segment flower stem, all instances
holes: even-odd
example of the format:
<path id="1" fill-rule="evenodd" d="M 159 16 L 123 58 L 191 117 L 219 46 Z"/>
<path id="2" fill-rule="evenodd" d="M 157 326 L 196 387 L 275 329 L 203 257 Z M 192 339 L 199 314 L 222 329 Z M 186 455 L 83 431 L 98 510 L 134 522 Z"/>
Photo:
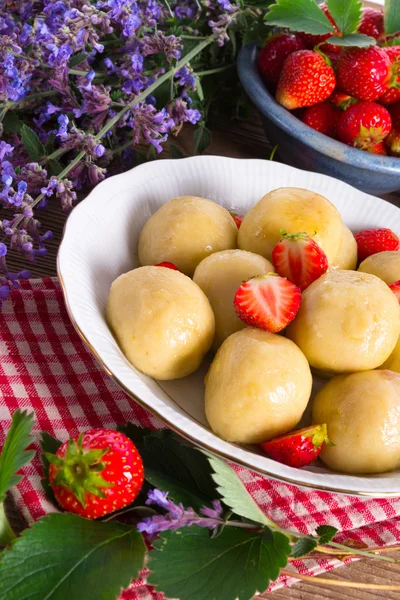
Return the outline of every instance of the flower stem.
<path id="1" fill-rule="evenodd" d="M 48 91 L 40 92 L 33 94 L 27 96 L 15 102 L 11 101 L 8 102 L 8 107 L 11 109 L 21 104 L 34 100 L 45 97 L 49 97 L 54 96 L 59 94 L 60 93 L 56 90 L 50 90 Z M 2 109 L 3 108 L 7 105 L 1 105 Z"/>
<path id="2" fill-rule="evenodd" d="M 45 164 L 51 160 L 55 159 L 61 156 L 70 150 L 69 148 L 59 148 L 49 155 L 43 158 L 40 162 L 41 166 Z"/>
<path id="3" fill-rule="evenodd" d="M 0 503 L 0 546 L 5 546 L 11 543 L 16 536 L 10 525 L 6 516 L 3 503 Z"/>
<path id="4" fill-rule="evenodd" d="M 333 586 L 373 590 L 400 591 L 400 585 L 389 585 L 370 584 L 366 583 L 337 580 L 305 575 L 292 571 L 282 569 L 279 574 L 292 578 L 311 582 L 314 584 L 320 583 Z"/>
<path id="5" fill-rule="evenodd" d="M 223 67 L 211 69 L 209 70 L 195 72 L 197 76 L 205 76 L 223 72 L 232 68 L 236 65 L 232 64 Z"/>

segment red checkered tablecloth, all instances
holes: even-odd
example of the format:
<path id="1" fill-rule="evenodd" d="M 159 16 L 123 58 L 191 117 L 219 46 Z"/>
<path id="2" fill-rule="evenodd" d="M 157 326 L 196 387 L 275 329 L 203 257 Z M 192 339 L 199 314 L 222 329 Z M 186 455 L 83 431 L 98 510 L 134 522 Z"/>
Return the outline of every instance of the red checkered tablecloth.
<path id="1" fill-rule="evenodd" d="M 60 288 L 55 279 L 24 281 L 20 290 L 15 290 L 0 312 L 0 447 L 10 426 L 12 412 L 19 407 L 34 411 L 36 417 L 35 442 L 38 452 L 31 464 L 23 470 L 24 478 L 13 492 L 13 500 L 28 522 L 57 509 L 46 500 L 41 485 L 41 464 L 39 458 L 39 432 L 44 429 L 62 441 L 90 427 L 115 428 L 117 424 L 129 421 L 156 428 L 163 427 L 162 423 L 128 397 L 103 371 L 77 335 L 68 317 Z M 384 499 L 364 499 L 315 491 L 310 491 L 265 478 L 244 468 L 237 468 L 238 474 L 255 500 L 270 518 L 285 528 L 312 533 L 319 524 L 330 524 L 340 529 L 342 541 L 351 538 L 369 545 L 391 545 L 400 542 L 400 498 Z M 340 561 L 323 559 L 317 560 L 296 560 L 291 569 L 313 576 L 341 565 Z M 144 579 L 133 583 L 120 597 L 124 600 L 159 600 L 163 597 L 149 588 Z M 294 583 L 295 579 L 281 578 L 270 589 Z"/>

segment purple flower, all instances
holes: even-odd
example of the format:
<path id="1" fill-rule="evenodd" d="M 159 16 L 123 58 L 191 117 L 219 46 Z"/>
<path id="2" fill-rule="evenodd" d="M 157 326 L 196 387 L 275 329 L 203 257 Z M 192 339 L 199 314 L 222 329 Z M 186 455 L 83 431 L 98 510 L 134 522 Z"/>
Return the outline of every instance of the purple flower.
<path id="1" fill-rule="evenodd" d="M 175 124 L 173 120 L 164 107 L 160 112 L 153 105 L 147 104 L 142 102 L 131 109 L 132 116 L 128 124 L 133 128 L 133 143 L 136 145 L 142 140 L 153 145 L 158 152 L 162 152 L 162 148 L 161 144 L 166 141 L 167 135 L 173 128 Z"/>
<path id="2" fill-rule="evenodd" d="M 141 73 L 143 69 L 144 57 L 140 54 L 136 53 L 132 55 L 131 60 L 132 69 L 137 73 Z"/>
<path id="3" fill-rule="evenodd" d="M 195 89 L 196 85 L 196 80 L 191 69 L 190 68 L 185 66 L 175 73 L 175 78 L 179 80 L 178 82 L 180 86 L 185 86 L 191 89 Z"/>
<path id="4" fill-rule="evenodd" d="M 0 258 L 6 256 L 7 252 L 7 247 L 4 243 L 0 242 Z"/>
<path id="5" fill-rule="evenodd" d="M 195 124 L 200 121 L 202 117 L 201 113 L 197 109 L 193 109 L 189 108 L 187 102 L 181 98 L 177 98 L 168 105 L 167 109 L 169 113 L 174 121 L 177 127 L 186 122 L 190 122 L 191 124 Z"/>
<path id="6" fill-rule="evenodd" d="M 62 114 L 58 117 L 57 121 L 59 125 L 59 127 L 57 131 L 55 131 L 56 135 L 60 137 L 60 138 L 64 140 L 68 139 L 68 135 L 67 131 L 68 129 L 69 119 L 67 115 Z"/>
<path id="7" fill-rule="evenodd" d="M 204 507 L 200 510 L 201 514 L 207 517 L 214 519 L 223 519 L 223 509 L 220 501 L 215 499 L 212 503 L 213 509 L 207 508 L 209 507 Z"/>
<path id="8" fill-rule="evenodd" d="M 59 47 L 55 43 L 46 45 L 46 48 L 49 52 L 47 59 L 47 64 L 53 67 L 60 67 L 65 65 L 68 61 L 73 51 L 70 45 L 64 44 Z"/>
<path id="9" fill-rule="evenodd" d="M 144 56 L 147 56 L 159 53 L 164 53 L 168 62 L 171 62 L 175 59 L 179 59 L 181 55 L 181 51 L 183 48 L 180 38 L 173 35 L 167 36 L 160 31 L 157 31 L 157 34 L 145 36 L 142 39 L 142 52 Z"/>
<path id="10" fill-rule="evenodd" d="M 4 141 L 0 141 L 0 161 L 3 161 L 4 157 L 7 155 L 12 153 L 14 149 L 14 147 Z"/>

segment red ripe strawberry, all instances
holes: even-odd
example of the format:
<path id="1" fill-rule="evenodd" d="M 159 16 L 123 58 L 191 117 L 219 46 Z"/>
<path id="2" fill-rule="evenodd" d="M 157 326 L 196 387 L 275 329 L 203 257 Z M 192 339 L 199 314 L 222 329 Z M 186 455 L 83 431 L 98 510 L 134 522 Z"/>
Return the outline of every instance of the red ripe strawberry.
<path id="1" fill-rule="evenodd" d="M 78 439 L 71 439 L 63 444 L 55 454 L 45 453 L 46 457 L 50 463 L 49 480 L 58 504 L 65 510 L 90 519 L 98 518 L 127 506 L 136 498 L 143 484 L 144 474 L 142 460 L 134 444 L 122 433 L 105 429 L 92 429 L 81 434 Z"/>
<path id="2" fill-rule="evenodd" d="M 269 273 L 265 275 L 255 277 L 242 284 L 236 292 L 234 300 L 234 307 L 238 317 L 248 325 L 266 330 L 274 333 L 283 330 L 295 317 L 299 309 L 301 301 L 301 293 L 298 287 L 286 279 L 278 276 L 274 273 Z"/>
<path id="3" fill-rule="evenodd" d="M 335 107 L 341 110 L 346 110 L 353 104 L 355 104 L 359 101 L 346 93 L 336 90 L 334 91 L 329 100 Z"/>
<path id="4" fill-rule="evenodd" d="M 294 431 L 261 444 L 262 450 L 266 453 L 268 457 L 279 462 L 292 467 L 303 467 L 308 465 L 318 457 L 321 451 L 323 444 L 332 445 L 328 437 L 326 424 L 316 425 Z"/>
<path id="5" fill-rule="evenodd" d="M 292 53 L 306 48 L 305 44 L 299 35 L 281 32 L 269 38 L 264 46 L 259 53 L 257 63 L 259 71 L 266 82 L 277 85 L 283 65 L 287 57 Z"/>
<path id="6" fill-rule="evenodd" d="M 385 142 L 380 142 L 374 146 L 370 148 L 368 148 L 368 152 L 372 153 L 373 154 L 387 156 L 388 154 L 387 150 L 385 145 L 386 139 Z"/>
<path id="7" fill-rule="evenodd" d="M 333 70 L 320 53 L 309 50 L 303 50 L 291 54 L 284 63 L 278 85 L 276 97 L 278 102 L 286 108 L 290 110 L 303 107 L 311 106 L 328 99 L 335 87 L 336 83 L 335 75 Z"/>
<path id="8" fill-rule="evenodd" d="M 388 90 L 379 98 L 379 102 L 385 105 L 390 105 L 400 101 L 400 46 L 392 46 L 383 48 L 383 49 L 388 55 L 392 65 L 392 78 L 390 86 Z"/>
<path id="9" fill-rule="evenodd" d="M 393 129 L 395 129 L 400 130 L 400 102 L 390 106 L 389 111 L 391 115 Z"/>
<path id="10" fill-rule="evenodd" d="M 386 137 L 385 142 L 386 146 L 388 147 L 389 151 L 392 156 L 400 156 L 400 130 L 398 129 L 393 128 L 389 135 Z"/>
<path id="11" fill-rule="evenodd" d="M 389 285 L 389 288 L 392 290 L 399 302 L 400 304 L 400 280 L 397 281 Z"/>
<path id="12" fill-rule="evenodd" d="M 332 137 L 336 137 L 336 130 L 340 112 L 336 109 L 328 102 L 324 102 L 310 107 L 306 108 L 301 120 L 306 124 L 319 132 Z"/>
<path id="13" fill-rule="evenodd" d="M 162 262 L 155 265 L 155 266 L 168 268 L 174 270 L 179 271 L 179 270 L 173 263 L 169 262 Z"/>
<path id="14" fill-rule="evenodd" d="M 386 108 L 376 103 L 362 101 L 349 107 L 339 118 L 337 129 L 339 139 L 343 142 L 351 146 L 365 150 L 375 146 L 385 138 L 390 133 L 392 126 L 392 122 L 390 114 Z"/>
<path id="15" fill-rule="evenodd" d="M 286 278 L 299 287 L 302 292 L 305 289 L 314 281 L 326 272 L 328 268 L 328 260 L 326 255 L 314 240 L 305 233 L 289 234 L 281 230 L 283 237 L 279 243 L 274 248 L 272 254 L 272 262 L 277 273 Z"/>
<path id="16" fill-rule="evenodd" d="M 234 220 L 237 227 L 239 229 L 244 218 L 244 217 L 233 212 L 230 213 L 233 219 Z"/>
<path id="17" fill-rule="evenodd" d="M 370 229 L 361 231 L 355 234 L 355 238 L 358 246 L 358 259 L 360 263 L 369 256 L 382 252 L 389 251 L 396 251 L 400 249 L 400 241 L 396 234 L 391 230 L 387 228 L 381 228 L 379 229 Z"/>
<path id="18" fill-rule="evenodd" d="M 315 35 L 303 33 L 302 32 L 301 36 L 305 43 L 307 47 L 311 49 L 332 37 L 334 35 L 331 33 L 320 35 Z M 322 2 L 319 6 L 325 14 L 330 22 L 334 27 L 335 31 L 338 32 L 336 24 L 327 6 L 326 2 Z M 320 48 L 325 52 L 327 49 L 338 48 L 338 47 L 331 44 L 326 44 Z"/>
<path id="19" fill-rule="evenodd" d="M 391 64 L 388 54 L 381 48 L 374 46 L 366 48 L 350 48 L 345 50 L 342 55 L 339 62 L 337 72 L 338 85 L 343 91 L 360 100 L 373 101 L 378 99 L 389 87 L 392 73 Z"/>
<path id="20" fill-rule="evenodd" d="M 384 19 L 383 14 L 381 10 L 370 7 L 364 7 L 362 10 L 362 18 L 358 30 L 360 33 L 379 39 L 384 33 Z"/>

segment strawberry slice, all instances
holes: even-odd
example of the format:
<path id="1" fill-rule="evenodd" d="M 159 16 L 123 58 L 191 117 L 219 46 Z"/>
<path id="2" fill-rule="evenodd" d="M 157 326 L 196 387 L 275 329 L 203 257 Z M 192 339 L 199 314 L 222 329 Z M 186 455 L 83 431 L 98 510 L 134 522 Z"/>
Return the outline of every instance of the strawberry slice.
<path id="1" fill-rule="evenodd" d="M 244 217 L 233 212 L 230 213 L 238 229 L 239 229 L 241 225 L 244 218 Z"/>
<path id="2" fill-rule="evenodd" d="M 179 270 L 173 263 L 169 262 L 162 262 L 160 263 L 153 266 L 155 266 L 168 268 L 174 270 L 179 271 Z"/>
<path id="3" fill-rule="evenodd" d="M 332 445 L 328 437 L 326 424 L 315 425 L 294 431 L 261 444 L 261 448 L 267 455 L 270 458 L 291 467 L 303 467 L 308 465 L 318 457 L 321 451 L 323 444 Z"/>
<path id="4" fill-rule="evenodd" d="M 328 260 L 326 255 L 316 242 L 304 232 L 293 234 L 289 234 L 281 230 L 282 239 L 274 248 L 272 254 L 272 262 L 277 273 L 286 278 L 299 287 L 302 292 L 305 289 L 314 281 L 326 272 L 328 268 Z"/>
<path id="5" fill-rule="evenodd" d="M 389 285 L 389 287 L 393 292 L 397 298 L 400 304 L 400 280 L 397 281 Z"/>
<path id="6" fill-rule="evenodd" d="M 396 251 L 400 250 L 400 241 L 396 234 L 391 230 L 387 228 L 382 228 L 378 229 L 373 229 L 363 230 L 355 234 L 355 238 L 358 246 L 358 260 L 361 261 L 374 254 L 386 251 Z"/>
<path id="7" fill-rule="evenodd" d="M 298 287 L 286 279 L 281 277 L 274 273 L 267 274 L 255 277 L 243 283 L 236 292 L 234 300 L 234 308 L 239 318 L 249 326 L 260 328 L 274 333 L 283 330 L 295 317 L 299 309 L 301 301 L 301 293 Z"/>

